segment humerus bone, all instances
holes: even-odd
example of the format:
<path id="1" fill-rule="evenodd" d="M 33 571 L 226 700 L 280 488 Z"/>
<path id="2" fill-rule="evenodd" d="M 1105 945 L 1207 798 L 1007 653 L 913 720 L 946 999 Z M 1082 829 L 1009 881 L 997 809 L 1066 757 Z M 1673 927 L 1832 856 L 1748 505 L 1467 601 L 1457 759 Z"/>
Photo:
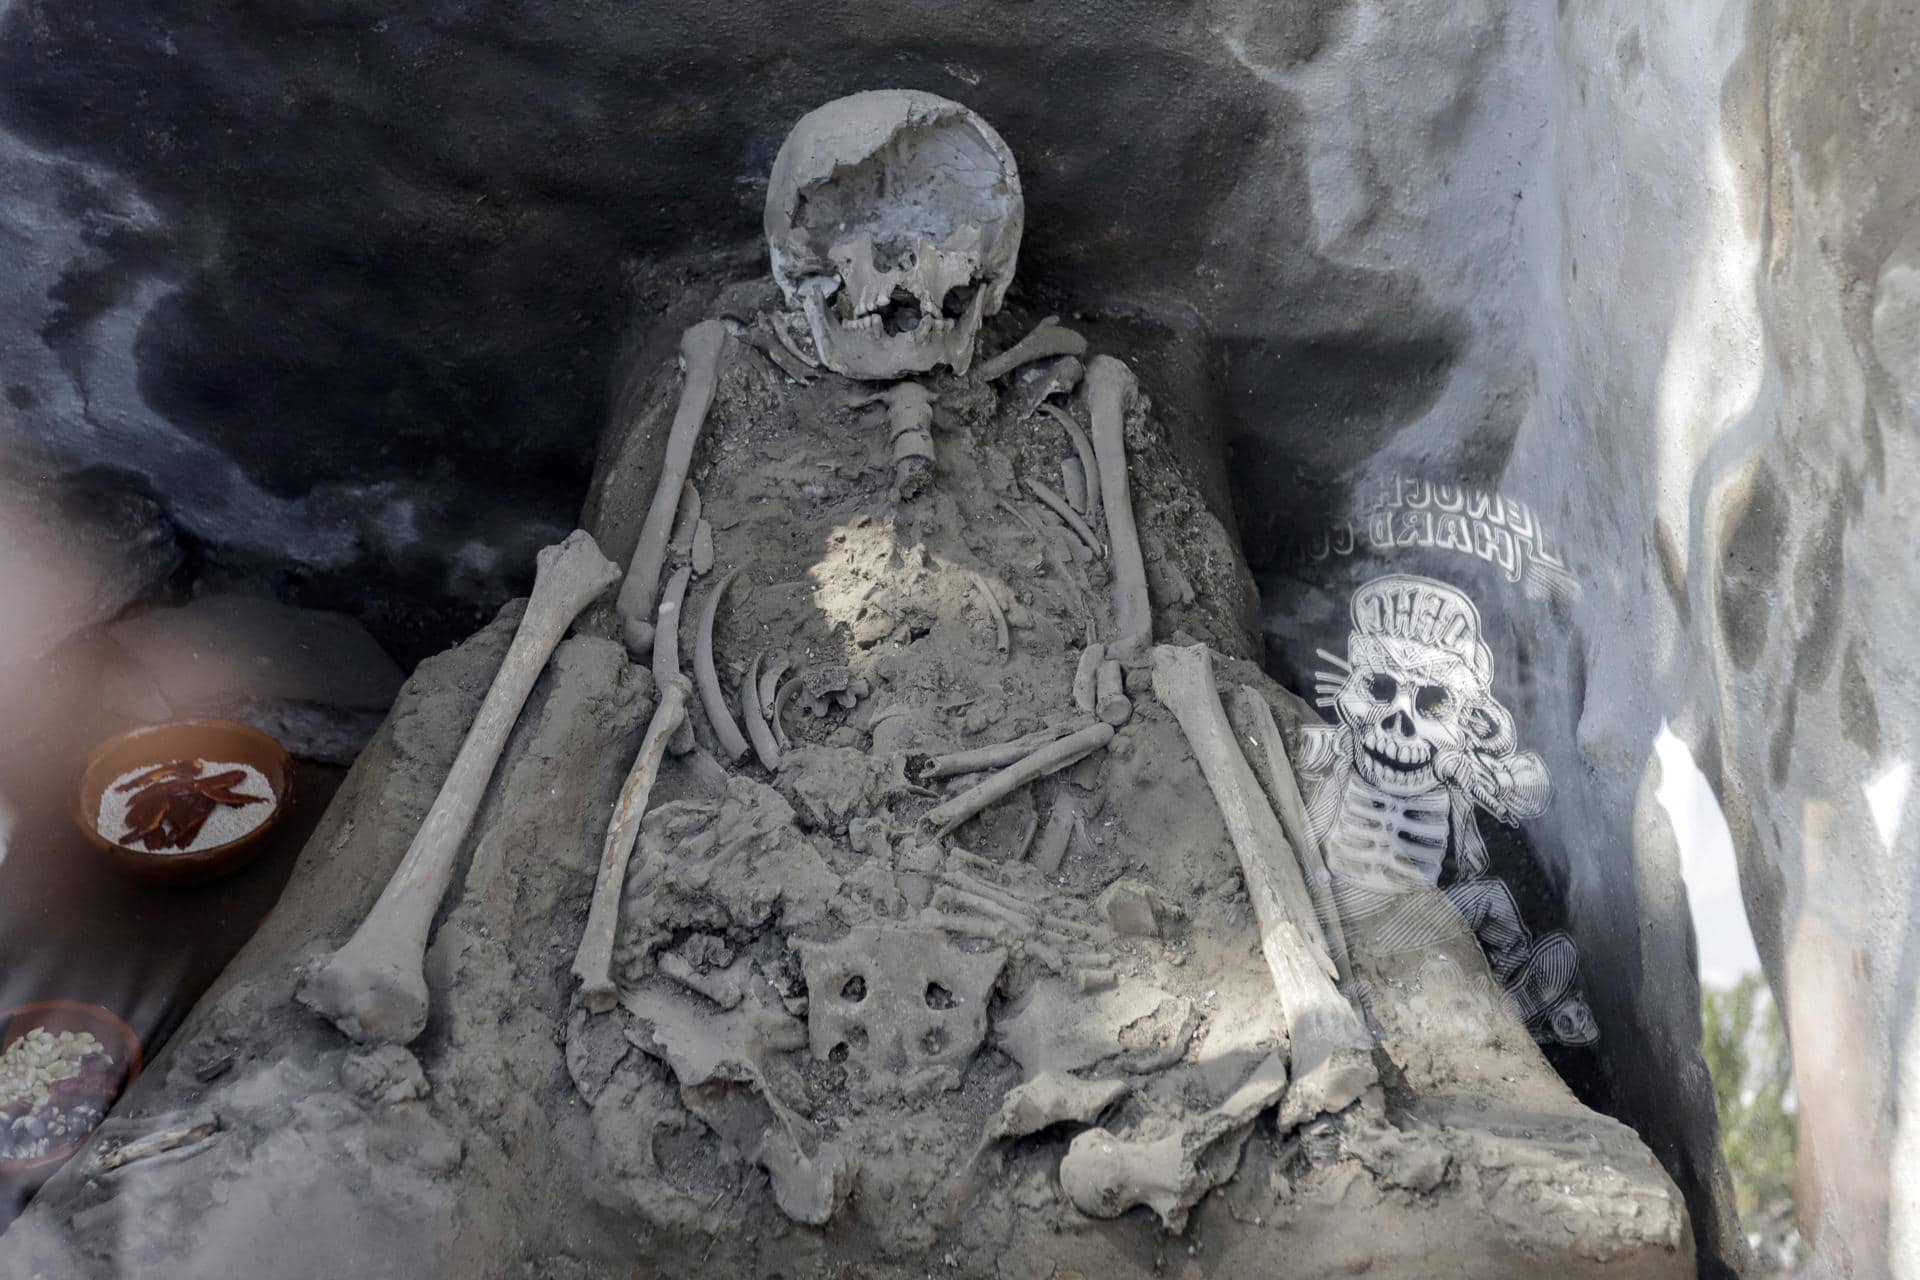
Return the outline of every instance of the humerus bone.
<path id="1" fill-rule="evenodd" d="M 1043 358 L 1064 355 L 1082 356 L 1087 348 L 1086 338 L 1077 332 L 1060 325 L 1058 316 L 1047 316 L 1012 347 L 984 363 L 980 370 L 982 380 L 991 382 L 1024 365 Z"/>
<path id="2" fill-rule="evenodd" d="M 1235 687 L 1229 696 L 1229 716 L 1238 737 L 1251 741 L 1256 749 L 1251 761 L 1265 784 L 1288 839 L 1300 861 L 1303 874 L 1342 983 L 1351 977 L 1343 926 L 1335 904 L 1330 875 L 1319 844 L 1309 826 L 1306 810 L 1280 731 L 1268 702 L 1253 689 L 1243 685 Z"/>
<path id="3" fill-rule="evenodd" d="M 929 811 L 923 818 L 936 835 L 945 835 L 987 807 L 1024 785 L 1074 763 L 1106 745 L 1114 735 L 1113 726 L 1096 723 L 1038 749 L 966 791 Z"/>
<path id="4" fill-rule="evenodd" d="M 616 604 L 630 651 L 645 653 L 654 639 L 652 617 L 654 600 L 683 487 L 691 465 L 694 449 L 715 395 L 726 330 L 722 321 L 708 320 L 690 327 L 683 336 L 680 350 L 686 366 L 685 382 L 670 431 L 657 485 Z"/>
<path id="5" fill-rule="evenodd" d="M 1152 641 L 1151 607 L 1142 553 L 1131 505 L 1124 434 L 1124 416 L 1136 393 L 1136 379 L 1124 363 L 1110 356 L 1097 356 L 1089 364 L 1086 386 L 1092 424 L 1092 441 L 1105 509 L 1113 585 L 1113 634 L 1108 643 L 1109 655 L 1127 658 L 1139 655 Z"/>
<path id="6" fill-rule="evenodd" d="M 1023 482 L 1032 493 L 1070 527 L 1095 555 L 1100 555 L 1104 549 L 1090 528 L 1066 501 L 1063 497 L 1042 482 L 1026 477 Z"/>
<path id="7" fill-rule="evenodd" d="M 762 766 L 770 771 L 778 770 L 780 763 L 780 752 L 761 706 L 759 691 L 759 673 L 765 656 L 764 652 L 756 655 L 749 667 L 740 689 L 740 709 L 747 728 L 747 733 L 755 754 Z"/>
<path id="8" fill-rule="evenodd" d="M 422 964 L 432 922 L 453 874 L 455 860 L 511 730 L 545 664 L 579 612 L 620 577 L 618 566 L 606 559 L 588 533 L 577 530 L 560 543 L 541 550 L 532 594 L 510 647 L 428 815 L 371 911 L 345 945 L 304 977 L 297 994 L 301 1002 L 331 1020 L 347 1035 L 364 1042 L 407 1043 L 425 1027 L 429 998 Z"/>
<path id="9" fill-rule="evenodd" d="M 949 753 L 931 758 L 924 768 L 917 771 L 917 780 L 929 781 L 1002 767 L 1016 762 L 1033 752 L 1087 726 L 1083 723 L 1072 723 L 1045 729 L 1005 742 Z"/>
<path id="10" fill-rule="evenodd" d="M 1077 665 L 1073 686 L 1073 699 L 1077 708 L 1086 714 L 1093 715 L 1097 709 L 1097 671 L 1105 659 L 1105 647 L 1097 642 L 1090 642 L 1082 651 Z"/>
<path id="11" fill-rule="evenodd" d="M 618 1003 L 618 992 L 610 972 L 621 898 L 638 830 L 669 741 L 685 717 L 691 689 L 686 677 L 674 671 L 658 687 L 659 700 L 634 762 L 613 808 L 585 931 L 571 970 L 580 983 L 581 1003 L 593 1014 L 608 1012 Z"/>
<path id="12" fill-rule="evenodd" d="M 1329 957 L 1312 898 L 1285 835 L 1239 747 L 1220 702 L 1208 650 L 1202 645 L 1183 647 L 1155 646 L 1153 692 L 1176 717 L 1213 794 L 1239 858 L 1289 1033 L 1295 1085 L 1288 1112 L 1307 1115 L 1343 1109 L 1375 1082 L 1370 1038 L 1354 1009 L 1333 984 L 1338 971 Z"/>
<path id="13" fill-rule="evenodd" d="M 737 568 L 728 571 L 715 585 L 703 606 L 697 634 L 694 664 L 695 678 L 703 707 L 720 749 L 728 763 L 735 762 L 748 751 L 748 744 L 731 716 L 718 677 L 713 654 L 713 631 L 719 603 L 738 572 Z"/>
<path id="14" fill-rule="evenodd" d="M 1010 639 L 1006 616 L 995 596 L 992 586 L 983 575 L 973 571 L 970 576 L 984 599 L 985 606 L 995 626 L 995 647 L 998 654 L 1004 658 L 1010 653 Z"/>
<path id="15" fill-rule="evenodd" d="M 1085 479 L 1087 494 L 1085 512 L 1089 520 L 1097 518 L 1100 505 L 1100 474 L 1095 451 L 1088 437 L 1069 411 L 1049 402 L 1041 408 L 1057 421 L 1067 433 L 1076 451 Z"/>

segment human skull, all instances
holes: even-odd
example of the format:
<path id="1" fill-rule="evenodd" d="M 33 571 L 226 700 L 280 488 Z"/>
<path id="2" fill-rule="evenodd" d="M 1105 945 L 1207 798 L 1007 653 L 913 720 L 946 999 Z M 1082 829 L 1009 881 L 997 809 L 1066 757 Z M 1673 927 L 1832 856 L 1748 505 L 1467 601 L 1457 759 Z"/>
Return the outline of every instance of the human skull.
<path id="1" fill-rule="evenodd" d="M 999 311 L 1013 276 L 1025 218 L 1016 161 L 1002 139 L 986 122 L 962 105 L 919 90 L 877 90 L 837 99 L 804 116 L 783 143 L 771 173 L 764 220 L 774 275 L 789 305 L 803 310 L 819 359 L 833 371 L 858 379 L 897 379 L 945 365 L 959 373 L 970 366 L 981 319 Z"/>

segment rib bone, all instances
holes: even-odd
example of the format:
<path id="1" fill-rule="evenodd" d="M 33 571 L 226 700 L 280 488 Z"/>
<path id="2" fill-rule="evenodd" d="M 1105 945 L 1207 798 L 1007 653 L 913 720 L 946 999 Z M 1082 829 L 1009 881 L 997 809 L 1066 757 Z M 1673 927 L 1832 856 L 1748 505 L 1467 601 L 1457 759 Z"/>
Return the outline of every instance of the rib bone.
<path id="1" fill-rule="evenodd" d="M 1067 433 L 1076 451 L 1085 477 L 1087 506 L 1083 509 L 1090 520 L 1096 518 L 1100 505 L 1100 474 L 1095 451 L 1087 435 L 1070 413 L 1065 408 L 1049 403 L 1040 407 L 1056 420 Z"/>
<path id="2" fill-rule="evenodd" d="M 573 964 L 573 974 L 581 982 L 580 995 L 583 1005 L 592 1013 L 607 1013 L 618 1003 L 618 992 L 611 975 L 611 962 L 627 870 L 648 800 L 672 734 L 684 720 L 692 690 L 685 676 L 674 671 L 659 688 L 659 700 L 633 764 L 619 794 L 612 813 L 586 927 Z"/>
<path id="3" fill-rule="evenodd" d="M 703 606 L 697 634 L 694 664 L 696 681 L 703 707 L 718 744 L 728 763 L 736 762 L 750 748 L 729 711 L 716 671 L 713 653 L 713 630 L 719 603 L 739 570 L 730 569 L 715 585 Z"/>
<path id="4" fill-rule="evenodd" d="M 1036 497 L 1070 527 L 1095 555 L 1102 555 L 1103 548 L 1089 526 L 1062 496 L 1040 481 L 1024 477 L 1023 482 Z"/>
<path id="5" fill-rule="evenodd" d="M 1175 716 L 1214 795 L 1239 858 L 1289 1033 L 1295 1086 L 1287 1107 L 1290 1114 L 1305 1115 L 1342 1110 L 1376 1082 L 1371 1040 L 1354 1009 L 1333 985 L 1337 970 L 1328 955 L 1312 899 L 1284 833 L 1238 746 L 1219 699 L 1208 649 L 1201 645 L 1182 647 L 1163 645 L 1153 648 L 1155 695 Z"/>
<path id="6" fill-rule="evenodd" d="M 511 730 L 548 659 L 579 612 L 619 577 L 619 567 L 606 559 L 588 533 L 577 530 L 560 543 L 539 552 L 533 592 L 510 647 L 428 815 L 371 911 L 345 945 L 305 976 L 297 994 L 301 1002 L 331 1020 L 348 1036 L 369 1043 L 407 1043 L 416 1038 L 425 1027 L 429 996 L 422 965 L 432 921 L 452 877 L 456 858 Z"/>
<path id="7" fill-rule="evenodd" d="M 629 649 L 637 654 L 646 652 L 653 642 L 652 611 L 669 539 L 697 440 L 713 401 L 726 334 L 724 322 L 712 319 L 692 326 L 682 335 L 681 352 L 686 367 L 685 382 L 669 433 L 662 469 L 616 605 Z"/>
<path id="8" fill-rule="evenodd" d="M 747 728 L 747 733 L 756 756 L 763 767 L 770 771 L 778 770 L 780 763 L 780 753 L 760 703 L 758 678 L 765 656 L 764 652 L 755 656 L 741 685 L 740 692 L 740 709 Z"/>
<path id="9" fill-rule="evenodd" d="M 1140 544 L 1131 504 L 1124 436 L 1124 416 L 1137 391 L 1135 376 L 1124 363 L 1110 356 L 1097 356 L 1088 364 L 1087 393 L 1092 423 L 1092 441 L 1105 508 L 1113 585 L 1113 634 L 1108 644 L 1109 656 L 1128 658 L 1138 656 L 1152 641 L 1151 605 Z"/>

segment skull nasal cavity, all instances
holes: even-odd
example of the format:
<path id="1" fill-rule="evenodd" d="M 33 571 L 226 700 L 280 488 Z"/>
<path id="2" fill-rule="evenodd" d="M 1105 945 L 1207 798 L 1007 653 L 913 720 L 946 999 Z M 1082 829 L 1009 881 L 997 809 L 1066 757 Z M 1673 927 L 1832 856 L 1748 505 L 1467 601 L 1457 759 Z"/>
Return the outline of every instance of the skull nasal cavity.
<path id="1" fill-rule="evenodd" d="M 953 1008 L 956 1002 L 953 993 L 943 985 L 937 982 L 930 982 L 925 989 L 924 1000 L 928 1008 L 936 1010 L 947 1010 Z"/>
<path id="2" fill-rule="evenodd" d="M 863 977 L 857 975 L 850 978 L 844 983 L 840 993 L 843 999 L 852 1003 L 862 1002 L 866 996 L 866 985 Z"/>
<path id="3" fill-rule="evenodd" d="M 1411 718 L 1403 711 L 1394 711 L 1384 722 L 1383 727 L 1389 732 L 1397 732 L 1401 737 L 1412 738 L 1417 736 L 1417 730 Z"/>

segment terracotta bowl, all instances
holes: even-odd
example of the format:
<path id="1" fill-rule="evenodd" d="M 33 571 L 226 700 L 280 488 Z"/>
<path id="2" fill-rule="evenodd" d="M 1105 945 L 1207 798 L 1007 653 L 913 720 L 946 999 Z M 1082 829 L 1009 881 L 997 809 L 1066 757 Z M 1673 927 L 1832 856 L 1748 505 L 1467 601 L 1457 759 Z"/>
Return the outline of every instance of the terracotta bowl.
<path id="1" fill-rule="evenodd" d="M 289 753 L 272 737 L 247 725 L 219 719 L 198 719 L 134 728 L 108 739 L 90 753 L 79 780 L 74 818 L 83 835 L 119 870 L 141 880 L 175 885 L 201 883 L 230 875 L 244 868 L 261 850 L 264 838 L 279 820 L 291 796 L 292 771 Z M 121 845 L 100 835 L 96 826 L 103 789 L 130 770 L 191 758 L 247 763 L 265 775 L 276 804 L 265 822 L 241 838 L 194 852 L 150 851 Z"/>
<path id="2" fill-rule="evenodd" d="M 0 1013 L 0 1052 L 36 1028 L 43 1028 L 56 1035 L 63 1031 L 91 1032 L 119 1066 L 121 1075 L 108 1101 L 109 1106 L 139 1074 L 144 1064 L 139 1038 L 123 1020 L 104 1007 L 69 1000 L 48 1000 L 14 1007 Z M 35 1183 L 55 1170 L 86 1142 L 91 1133 L 34 1159 L 0 1162 L 0 1180 Z"/>

